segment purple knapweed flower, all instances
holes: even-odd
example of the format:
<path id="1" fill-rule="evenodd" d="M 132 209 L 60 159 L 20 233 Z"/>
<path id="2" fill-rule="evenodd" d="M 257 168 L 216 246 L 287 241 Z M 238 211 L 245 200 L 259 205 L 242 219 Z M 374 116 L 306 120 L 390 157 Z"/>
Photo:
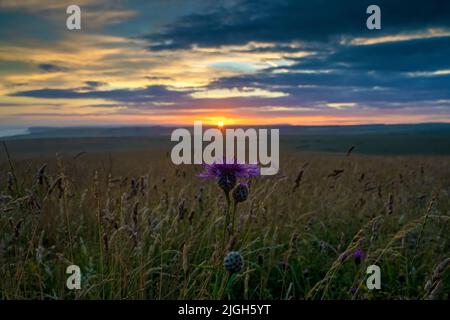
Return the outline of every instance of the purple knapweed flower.
<path id="1" fill-rule="evenodd" d="M 353 252 L 353 256 L 355 264 L 360 264 L 363 258 L 363 254 L 362 250 L 358 248 L 359 249 L 357 249 Z"/>
<path id="2" fill-rule="evenodd" d="M 258 176 L 260 175 L 260 169 L 257 164 L 241 164 L 234 160 L 228 160 L 223 162 L 215 162 L 211 164 L 205 164 L 203 172 L 199 174 L 199 177 L 209 179 L 217 179 L 219 186 L 228 194 L 233 188 L 236 184 L 238 178 L 248 178 Z"/>

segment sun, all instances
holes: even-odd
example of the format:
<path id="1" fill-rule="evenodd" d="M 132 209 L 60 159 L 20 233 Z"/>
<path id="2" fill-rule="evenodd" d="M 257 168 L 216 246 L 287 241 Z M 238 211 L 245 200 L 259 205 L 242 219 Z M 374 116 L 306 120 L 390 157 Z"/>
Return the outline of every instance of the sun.
<path id="1" fill-rule="evenodd" d="M 217 124 L 218 127 L 223 128 L 225 124 L 223 121 L 219 121 Z"/>

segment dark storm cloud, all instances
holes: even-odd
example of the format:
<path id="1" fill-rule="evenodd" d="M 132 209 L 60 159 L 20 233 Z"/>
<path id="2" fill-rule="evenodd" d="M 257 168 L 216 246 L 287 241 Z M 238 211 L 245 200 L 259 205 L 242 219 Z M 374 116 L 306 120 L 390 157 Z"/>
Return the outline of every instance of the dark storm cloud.
<path id="1" fill-rule="evenodd" d="M 366 29 L 365 22 L 367 17 L 366 9 L 373 1 L 360 0 L 344 1 L 325 1 L 321 0 L 311 1 L 269 1 L 244 0 L 236 2 L 235 6 L 225 6 L 210 12 L 187 15 L 175 22 L 162 31 L 149 34 L 144 37 L 150 41 L 151 50 L 189 48 L 195 45 L 206 47 L 216 47 L 221 45 L 244 44 L 253 41 L 282 43 L 294 41 L 321 42 L 328 42 L 334 38 L 348 35 L 357 36 L 373 36 L 374 32 Z M 376 2 L 382 9 L 382 18 L 383 30 L 375 32 L 379 35 L 386 33 L 402 31 L 411 31 L 419 28 L 440 27 L 450 27 L 450 2 L 443 0 L 419 1 L 391 1 L 385 0 Z"/>
<path id="2" fill-rule="evenodd" d="M 350 69 L 403 72 L 412 71 L 426 71 L 444 69 L 450 69 L 450 37 L 436 37 L 432 38 L 416 39 L 405 41 L 396 41 L 367 45 L 352 45 L 348 46 L 340 45 L 335 46 L 335 52 L 331 54 L 322 56 L 299 59 L 299 64 L 290 69 L 327 68 Z"/>

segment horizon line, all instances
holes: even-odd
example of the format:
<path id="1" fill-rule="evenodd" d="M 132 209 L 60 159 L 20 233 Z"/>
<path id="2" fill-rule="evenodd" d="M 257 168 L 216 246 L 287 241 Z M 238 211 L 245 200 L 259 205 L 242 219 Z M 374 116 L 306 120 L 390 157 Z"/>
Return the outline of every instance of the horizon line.
<path id="1" fill-rule="evenodd" d="M 287 127 L 346 127 L 369 126 L 389 126 L 412 125 L 450 125 L 450 122 L 443 121 L 439 122 L 409 122 L 387 123 L 371 123 L 349 124 L 290 124 L 286 123 L 272 124 L 247 124 L 249 125 L 241 124 L 225 124 L 225 127 L 261 127 L 259 126 L 272 127 L 278 126 Z M 164 127 L 168 128 L 175 127 L 186 127 L 193 126 L 195 123 L 189 124 L 143 124 L 139 123 L 137 124 L 92 124 L 70 125 L 41 125 L 19 126 L 14 126 L 8 125 L 6 126 L 0 125 L 0 129 L 22 129 L 45 128 L 53 128 L 57 129 L 72 128 L 119 128 L 142 127 Z M 216 127 L 218 125 L 202 123 L 202 126 L 207 127 Z"/>

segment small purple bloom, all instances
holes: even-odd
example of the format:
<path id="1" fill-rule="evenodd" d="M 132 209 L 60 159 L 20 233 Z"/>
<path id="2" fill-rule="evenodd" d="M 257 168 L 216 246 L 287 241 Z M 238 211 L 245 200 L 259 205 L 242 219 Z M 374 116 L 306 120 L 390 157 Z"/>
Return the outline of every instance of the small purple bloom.
<path id="1" fill-rule="evenodd" d="M 231 191 L 236 184 L 238 178 L 248 178 L 258 176 L 260 175 L 260 169 L 257 164 L 241 164 L 234 160 L 227 160 L 223 162 L 215 162 L 212 164 L 204 164 L 204 172 L 200 173 L 198 177 L 209 179 L 217 179 L 220 188 L 227 194 Z"/>
<path id="2" fill-rule="evenodd" d="M 353 287 L 350 289 L 350 293 L 353 295 L 357 294 L 359 290 L 358 289 L 358 288 Z"/>
<path id="3" fill-rule="evenodd" d="M 356 265 L 360 264 L 363 258 L 363 254 L 362 250 L 358 248 L 358 249 L 355 250 L 353 254 L 353 257 Z"/>
<path id="4" fill-rule="evenodd" d="M 257 164 L 242 164 L 232 160 L 229 160 L 224 163 L 220 162 L 215 162 L 212 164 L 204 164 L 204 172 L 200 173 L 198 177 L 207 178 L 220 178 L 226 176 L 234 176 L 237 178 L 246 178 L 258 176 L 260 175 L 260 169 Z"/>

